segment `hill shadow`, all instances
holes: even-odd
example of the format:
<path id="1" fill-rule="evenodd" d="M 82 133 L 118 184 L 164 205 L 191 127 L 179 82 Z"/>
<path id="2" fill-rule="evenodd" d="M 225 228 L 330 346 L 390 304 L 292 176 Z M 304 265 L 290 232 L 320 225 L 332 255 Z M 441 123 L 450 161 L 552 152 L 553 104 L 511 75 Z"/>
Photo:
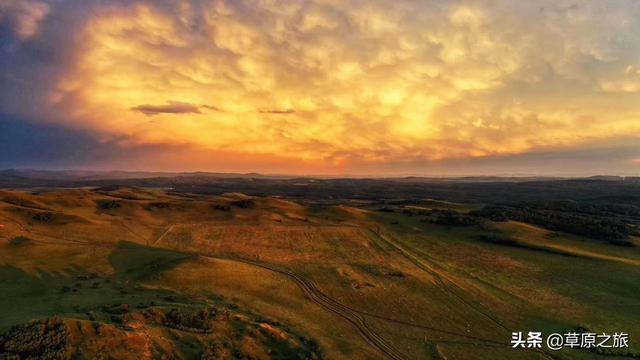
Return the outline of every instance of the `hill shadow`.
<path id="1" fill-rule="evenodd" d="M 185 261 L 193 258 L 193 255 L 185 254 L 163 249 L 152 247 L 148 247 L 137 243 L 126 241 L 120 241 L 107 259 L 115 272 L 115 276 L 121 279 L 140 281 L 151 280 L 163 272 L 173 268 Z"/>

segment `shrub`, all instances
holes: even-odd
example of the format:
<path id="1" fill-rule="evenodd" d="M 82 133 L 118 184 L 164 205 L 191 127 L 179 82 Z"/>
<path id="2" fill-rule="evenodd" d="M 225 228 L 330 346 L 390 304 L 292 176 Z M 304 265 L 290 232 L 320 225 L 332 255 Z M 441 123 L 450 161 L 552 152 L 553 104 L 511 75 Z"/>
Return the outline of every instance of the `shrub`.
<path id="1" fill-rule="evenodd" d="M 9 244 L 13 246 L 22 246 L 27 245 L 32 241 L 30 238 L 23 236 L 17 236 L 9 240 Z"/>
<path id="2" fill-rule="evenodd" d="M 245 208 L 243 209 L 253 208 L 256 206 L 255 201 L 251 199 L 240 199 L 242 200 L 237 200 L 232 202 L 231 204 L 239 208 Z"/>
<path id="3" fill-rule="evenodd" d="M 212 207 L 216 210 L 227 212 L 231 210 L 231 207 L 229 205 L 221 204 L 216 204 Z"/>
<path id="4" fill-rule="evenodd" d="M 38 221 L 38 222 L 49 223 L 49 222 L 53 221 L 55 214 L 51 212 L 38 212 L 32 216 L 32 219 Z"/>
<path id="5" fill-rule="evenodd" d="M 214 329 L 214 324 L 217 313 L 215 309 L 208 307 L 200 310 L 181 308 L 172 308 L 165 316 L 164 325 L 186 331 L 204 333 L 211 333 Z"/>
<path id="6" fill-rule="evenodd" d="M 114 200 L 99 200 L 98 202 L 98 206 L 100 209 L 107 210 L 121 208 L 122 206 L 120 201 Z"/>

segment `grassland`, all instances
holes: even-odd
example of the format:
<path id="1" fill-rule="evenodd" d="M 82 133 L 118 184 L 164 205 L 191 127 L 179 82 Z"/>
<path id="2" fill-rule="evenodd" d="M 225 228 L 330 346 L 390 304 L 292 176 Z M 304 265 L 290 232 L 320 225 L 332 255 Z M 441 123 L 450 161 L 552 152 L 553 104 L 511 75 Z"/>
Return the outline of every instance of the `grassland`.
<path id="1" fill-rule="evenodd" d="M 91 358 L 99 354 L 120 358 L 137 358 L 374 359 L 591 359 L 605 356 L 584 350 L 511 350 L 509 343 L 512 331 L 565 332 L 582 327 L 595 332 L 628 332 L 631 346 L 618 354 L 640 357 L 640 250 L 635 246 L 620 246 L 512 221 L 447 226 L 431 220 L 430 210 L 449 210 L 463 215 L 480 205 L 418 199 L 410 204 L 344 200 L 296 202 L 277 197 L 253 197 L 237 193 L 198 195 L 160 190 L 112 186 L 49 191 L 1 191 L 0 199 L 0 333 L 4 333 L 2 352 L 18 351 L 5 345 L 38 329 L 54 329 L 63 339 L 51 354 Z"/>

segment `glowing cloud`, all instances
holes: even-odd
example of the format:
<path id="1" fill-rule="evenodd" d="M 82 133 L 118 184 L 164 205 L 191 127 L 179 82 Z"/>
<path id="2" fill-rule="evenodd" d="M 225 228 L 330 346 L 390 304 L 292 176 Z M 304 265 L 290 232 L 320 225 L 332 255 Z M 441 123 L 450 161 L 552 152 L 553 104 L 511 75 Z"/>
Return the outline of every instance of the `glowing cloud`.
<path id="1" fill-rule="evenodd" d="M 626 136 L 640 136 L 640 64 L 637 56 L 640 46 L 640 7 L 636 1 L 547 1 L 531 2 L 509 1 L 337 1 L 333 0 L 169 1 L 114 2 L 109 6 L 91 6 L 88 19 L 79 30 L 77 52 L 48 96 L 59 117 L 79 127 L 125 137 L 138 144 L 187 144 L 203 150 L 226 151 L 340 165 L 352 163 L 383 163 L 491 156 L 582 147 Z M 48 4 L 28 0 L 30 11 L 19 32 L 28 38 L 38 32 L 31 27 L 47 15 Z"/>

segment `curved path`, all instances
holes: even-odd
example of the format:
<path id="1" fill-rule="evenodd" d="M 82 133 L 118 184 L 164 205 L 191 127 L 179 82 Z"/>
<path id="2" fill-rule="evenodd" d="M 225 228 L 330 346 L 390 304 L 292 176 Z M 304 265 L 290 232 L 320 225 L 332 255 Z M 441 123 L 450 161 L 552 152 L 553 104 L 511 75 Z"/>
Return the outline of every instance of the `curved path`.
<path id="1" fill-rule="evenodd" d="M 452 332 L 402 320 L 385 317 L 375 314 L 355 309 L 341 303 L 322 292 L 315 283 L 293 272 L 272 265 L 245 259 L 211 256 L 193 251 L 194 255 L 215 260 L 229 260 L 259 267 L 290 278 L 298 285 L 308 299 L 325 309 L 339 316 L 352 325 L 369 345 L 383 354 L 389 359 L 398 360 L 407 359 L 404 355 L 390 344 L 366 323 L 365 316 L 405 326 L 443 333 L 472 340 L 468 344 L 503 347 L 505 344 L 497 341 L 460 333 Z M 383 241 L 392 246 L 409 258 L 413 263 L 424 271 L 432 273 L 444 287 L 444 282 L 440 274 L 436 273 L 420 260 L 415 257 L 400 245 L 376 232 L 370 229 Z M 175 227 L 175 223 L 151 243 L 156 247 L 166 235 Z M 504 328 L 498 321 L 460 298 L 466 304 L 498 324 Z M 542 351 L 543 356 L 549 356 Z"/>
<path id="2" fill-rule="evenodd" d="M 266 264 L 248 260 L 235 258 L 227 258 L 198 254 L 199 256 L 215 260 L 225 260 L 238 262 L 262 268 L 288 277 L 295 281 L 309 299 L 313 302 L 329 311 L 333 312 L 347 321 L 355 327 L 368 344 L 383 353 L 387 358 L 394 359 L 403 359 L 406 357 L 385 341 L 382 337 L 369 327 L 363 316 L 367 316 L 373 318 L 401 325 L 450 335 L 470 340 L 468 341 L 438 341 L 442 343 L 449 343 L 496 347 L 508 349 L 508 344 L 506 343 L 462 333 L 444 330 L 403 320 L 386 317 L 371 313 L 355 309 L 343 304 L 323 293 L 313 282 L 296 273 Z M 544 357 L 552 359 L 557 359 L 553 355 L 538 349 L 522 349 L 528 352 L 538 353 Z"/>
<path id="3" fill-rule="evenodd" d="M 360 312 L 344 305 L 324 294 L 314 283 L 295 273 L 265 264 L 241 259 L 225 259 L 247 264 L 258 267 L 289 277 L 295 281 L 307 297 L 313 302 L 327 310 L 332 312 L 341 317 L 354 326 L 367 343 L 382 353 L 388 358 L 396 360 L 402 360 L 406 357 L 403 355 L 378 334 L 368 325 Z M 218 260 L 222 258 L 211 256 L 199 255 L 203 257 Z"/>

